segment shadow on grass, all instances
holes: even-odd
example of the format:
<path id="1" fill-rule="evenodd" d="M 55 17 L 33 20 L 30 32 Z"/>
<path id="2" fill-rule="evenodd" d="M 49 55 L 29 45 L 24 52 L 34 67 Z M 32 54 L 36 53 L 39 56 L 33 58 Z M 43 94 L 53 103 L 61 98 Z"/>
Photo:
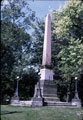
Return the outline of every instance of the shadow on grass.
<path id="1" fill-rule="evenodd" d="M 14 111 L 12 112 L 2 112 L 1 115 L 10 114 L 19 113 L 23 113 L 21 112 Z"/>

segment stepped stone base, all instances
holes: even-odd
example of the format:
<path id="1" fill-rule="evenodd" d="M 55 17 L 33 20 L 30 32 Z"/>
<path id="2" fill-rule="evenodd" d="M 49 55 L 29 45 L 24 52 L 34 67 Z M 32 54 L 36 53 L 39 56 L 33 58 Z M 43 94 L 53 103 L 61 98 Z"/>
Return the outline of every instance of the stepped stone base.
<path id="1" fill-rule="evenodd" d="M 42 99 L 38 100 L 40 99 L 36 99 L 33 101 L 23 101 L 15 102 L 10 105 L 15 106 L 27 106 L 38 107 L 42 107 L 43 105 Z M 59 102 L 49 101 L 45 104 L 45 101 L 44 104 L 45 106 L 50 106 L 63 107 L 77 107 L 77 105 L 72 105 L 71 103 L 65 102 Z"/>
<path id="2" fill-rule="evenodd" d="M 51 106 L 64 107 L 78 107 L 75 105 L 70 104 L 72 103 L 66 102 L 60 102 L 48 101 L 47 104 L 47 106 Z"/>
<path id="3" fill-rule="evenodd" d="M 52 69 L 50 69 L 43 67 L 45 68 L 40 69 L 40 76 L 41 74 L 40 81 L 41 95 L 44 100 L 45 105 L 48 101 L 55 101 L 55 102 L 59 101 L 59 99 L 57 95 L 57 89 L 55 84 L 53 80 L 53 74 L 54 74 Z"/>
<path id="4" fill-rule="evenodd" d="M 34 101 L 32 102 L 32 106 L 34 106 L 34 105 L 38 107 L 39 106 L 44 106 L 42 105 L 46 106 L 50 106 L 65 107 L 79 107 L 75 104 L 74 104 L 67 102 L 60 102 L 60 101 L 57 95 L 57 90 L 56 86 L 54 82 L 50 80 L 40 80 L 41 95 L 43 99 L 42 100 L 38 100 L 38 98 L 33 98 L 35 99 L 31 101 Z M 35 91 L 35 92 L 38 91 L 36 90 L 38 86 L 36 84 Z"/>
<path id="5" fill-rule="evenodd" d="M 59 101 L 59 99 L 57 95 L 57 90 L 54 82 L 52 81 L 54 80 L 40 80 L 40 97 L 39 99 L 37 93 L 38 95 L 38 82 L 35 86 L 35 90 L 34 97 L 32 99 L 32 106 L 34 107 L 38 106 L 36 107 L 40 106 L 39 107 L 44 105 L 48 105 L 49 100 L 50 101 L 54 101 L 55 102 Z"/>
<path id="6" fill-rule="evenodd" d="M 41 94 L 44 100 L 44 103 L 45 105 L 48 104 L 49 101 L 55 101 L 55 102 L 59 101 L 59 99 L 57 95 L 57 89 L 54 82 L 52 81 L 54 80 L 43 80 L 45 81 L 41 80 L 40 79 L 41 92 Z"/>

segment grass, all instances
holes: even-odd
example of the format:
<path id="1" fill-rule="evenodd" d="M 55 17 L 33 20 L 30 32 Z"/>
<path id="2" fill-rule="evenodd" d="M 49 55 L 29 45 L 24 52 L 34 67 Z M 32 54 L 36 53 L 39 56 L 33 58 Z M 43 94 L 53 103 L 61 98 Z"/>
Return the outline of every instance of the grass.
<path id="1" fill-rule="evenodd" d="M 25 107 L 20 107 L 8 105 L 1 105 L 1 120 L 83 120 L 83 108 L 69 108 L 53 107 L 43 107 L 39 108 Z"/>

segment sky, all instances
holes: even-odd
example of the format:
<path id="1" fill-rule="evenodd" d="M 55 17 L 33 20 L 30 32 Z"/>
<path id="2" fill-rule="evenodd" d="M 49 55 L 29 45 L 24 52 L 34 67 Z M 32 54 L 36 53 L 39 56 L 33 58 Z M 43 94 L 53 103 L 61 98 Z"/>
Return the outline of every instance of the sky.
<path id="1" fill-rule="evenodd" d="M 44 18 L 44 20 L 47 14 L 48 13 L 52 13 L 49 11 L 53 10 L 51 9 L 58 10 L 63 7 L 66 1 L 67 0 L 24 0 L 28 2 L 30 8 L 34 11 L 35 11 L 37 17 L 41 18 L 39 19 Z M 6 4 L 9 3 L 7 1 L 9 0 L 3 0 L 5 5 Z"/>
<path id="2" fill-rule="evenodd" d="M 37 0 L 31 1 L 33 0 L 27 0 L 28 3 L 30 8 L 34 11 L 36 12 L 36 16 L 40 18 L 41 20 L 41 18 L 45 18 L 46 14 L 49 13 L 51 12 L 49 11 L 53 10 L 51 9 L 58 10 L 62 7 L 64 6 L 66 0 Z"/>

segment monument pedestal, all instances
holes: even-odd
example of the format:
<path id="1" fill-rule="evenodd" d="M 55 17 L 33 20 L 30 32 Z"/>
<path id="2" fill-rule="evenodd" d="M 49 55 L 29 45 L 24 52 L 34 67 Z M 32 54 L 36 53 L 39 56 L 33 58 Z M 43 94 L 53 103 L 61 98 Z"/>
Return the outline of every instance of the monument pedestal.
<path id="1" fill-rule="evenodd" d="M 76 105 L 77 107 L 81 107 L 81 101 L 78 95 L 77 89 L 76 89 L 74 98 L 72 100 L 72 105 Z"/>
<path id="2" fill-rule="evenodd" d="M 34 97 L 32 99 L 32 107 L 39 107 L 43 106 L 43 99 L 41 95 L 40 80 L 40 77 L 36 85 L 35 86 L 35 90 Z"/>
<path id="3" fill-rule="evenodd" d="M 19 102 L 19 97 L 15 96 L 13 96 L 11 100 L 11 104 L 18 104 Z"/>
<path id="4" fill-rule="evenodd" d="M 40 71 L 41 79 L 39 80 L 49 80 L 53 81 L 53 74 L 54 76 L 53 70 L 45 68 L 44 68 L 40 69 Z"/>
<path id="5" fill-rule="evenodd" d="M 32 102 L 32 107 L 39 107 L 43 106 L 43 101 L 42 97 L 37 98 L 39 97 L 33 97 Z"/>
<path id="6" fill-rule="evenodd" d="M 41 77 L 40 81 L 41 93 L 42 98 L 43 96 L 44 101 L 44 105 L 47 105 L 50 101 L 54 101 L 55 102 L 59 101 L 59 98 L 57 96 L 57 89 L 55 84 L 53 80 L 53 73 L 54 75 L 53 70 L 44 68 L 40 70 Z"/>
<path id="7" fill-rule="evenodd" d="M 77 107 L 81 107 L 81 100 L 79 99 L 74 98 L 73 100 L 72 98 L 72 105 L 76 105 Z"/>

